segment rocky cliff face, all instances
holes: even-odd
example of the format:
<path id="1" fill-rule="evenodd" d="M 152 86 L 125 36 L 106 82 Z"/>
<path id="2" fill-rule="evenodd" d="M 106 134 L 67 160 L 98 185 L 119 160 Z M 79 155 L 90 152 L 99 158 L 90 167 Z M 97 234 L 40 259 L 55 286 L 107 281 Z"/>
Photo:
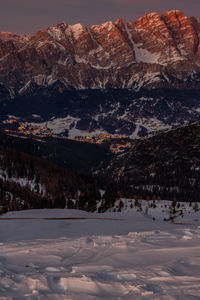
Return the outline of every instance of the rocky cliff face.
<path id="1" fill-rule="evenodd" d="M 79 120 L 83 118 L 92 124 L 93 128 L 116 132 L 121 130 L 131 136 L 136 129 L 136 134 L 143 129 L 145 124 L 151 127 L 175 124 L 180 121 L 199 119 L 200 106 L 198 102 L 200 90 L 200 25 L 195 18 L 185 16 L 182 12 L 176 10 L 160 14 L 155 13 L 148 14 L 134 22 L 127 23 L 121 19 L 115 22 L 108 22 L 87 28 L 79 24 L 71 26 L 64 22 L 56 26 L 41 30 L 32 36 L 16 35 L 9 33 L 0 33 L 0 101 L 15 99 L 27 106 L 22 115 L 36 113 L 48 117 L 63 115 L 70 115 Z M 6 114 L 15 113 L 19 108 L 16 101 L 14 107 L 6 102 L 1 110 Z M 81 126 L 73 123 L 68 126 L 73 129 Z M 59 98 L 63 100 L 59 102 L 60 112 L 57 112 Z M 186 97 L 183 91 L 192 92 Z M 28 109 L 27 98 L 31 103 Z M 53 113 L 48 113 L 51 106 Z M 117 89 L 124 92 L 116 93 Z M 169 91 L 163 94 L 163 89 Z M 88 125 L 86 129 L 92 127 Z M 92 89 L 95 93 L 91 93 Z M 99 100 L 94 104 L 95 100 Z"/>
<path id="2" fill-rule="evenodd" d="M 65 23 L 39 31 L 32 36 L 16 35 L 9 33 L 0 33 L 0 81 L 6 85 L 14 87 L 21 93 L 25 92 L 24 88 L 32 82 L 42 86 L 50 85 L 56 81 L 61 81 L 66 88 L 86 89 L 125 88 L 139 90 L 143 87 L 149 88 L 173 86 L 179 88 L 185 87 L 190 88 L 194 85 L 199 87 L 198 75 L 200 71 L 200 45 L 199 41 L 200 31 L 200 25 L 195 18 L 189 18 L 179 11 L 164 12 L 161 16 L 156 13 L 147 14 L 135 22 L 126 23 L 123 19 L 113 22 L 109 22 L 99 25 L 94 25 L 89 28 L 83 27 L 80 23 L 72 26 Z"/>

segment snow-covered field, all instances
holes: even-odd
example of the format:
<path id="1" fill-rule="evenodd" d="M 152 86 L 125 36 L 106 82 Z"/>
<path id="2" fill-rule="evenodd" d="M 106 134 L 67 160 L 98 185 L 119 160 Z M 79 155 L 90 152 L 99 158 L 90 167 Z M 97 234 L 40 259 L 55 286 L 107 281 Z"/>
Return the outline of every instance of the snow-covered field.
<path id="1" fill-rule="evenodd" d="M 123 212 L 108 212 L 104 214 L 95 214 L 72 210 L 41 210 L 14 212 L 1 216 L 0 221 L 0 300 L 47 299 L 58 300 L 123 299 L 155 299 L 160 300 L 183 299 L 200 299 L 200 212 L 194 212 L 194 208 L 187 206 L 182 216 L 178 218 L 175 225 L 162 220 L 168 215 L 167 208 L 168 202 L 160 201 L 156 208 L 144 209 L 148 203 L 143 203 L 143 212 L 136 207 L 130 209 L 127 204 L 130 200 L 124 202 Z"/>

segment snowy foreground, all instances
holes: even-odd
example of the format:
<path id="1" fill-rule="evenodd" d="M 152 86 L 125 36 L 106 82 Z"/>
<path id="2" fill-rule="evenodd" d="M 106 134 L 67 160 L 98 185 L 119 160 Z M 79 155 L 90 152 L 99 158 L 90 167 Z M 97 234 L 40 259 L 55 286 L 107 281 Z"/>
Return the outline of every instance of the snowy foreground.
<path id="1" fill-rule="evenodd" d="M 135 208 L 126 210 L 121 213 L 94 214 L 72 210 L 43 210 L 12 212 L 0 217 L 0 300 L 46 299 L 59 300 L 75 299 L 79 300 L 102 299 L 129 299 L 133 300 L 142 299 L 182 299 L 200 299 L 200 212 L 194 212 L 193 208 L 186 207 L 183 218 L 179 218 L 175 224 L 163 221 L 163 216 L 167 213 L 159 203 L 159 207 L 149 210 L 147 215 Z"/>

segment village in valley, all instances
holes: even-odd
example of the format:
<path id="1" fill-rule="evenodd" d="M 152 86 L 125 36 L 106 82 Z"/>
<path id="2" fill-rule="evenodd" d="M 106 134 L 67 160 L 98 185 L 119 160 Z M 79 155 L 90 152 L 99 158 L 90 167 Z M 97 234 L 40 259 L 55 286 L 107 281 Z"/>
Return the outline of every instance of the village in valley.
<path id="1" fill-rule="evenodd" d="M 123 151 L 131 146 L 131 141 L 127 136 L 121 135 L 114 135 L 106 133 L 99 133 L 95 135 L 90 136 L 90 134 L 88 131 L 88 135 L 80 135 L 72 137 L 68 137 L 67 135 L 63 134 L 55 134 L 52 129 L 48 128 L 48 126 L 43 124 L 43 125 L 35 123 L 22 122 L 16 118 L 9 118 L 4 121 L 4 132 L 11 134 L 15 134 L 25 136 L 36 136 L 42 138 L 53 137 L 58 138 L 64 138 L 76 141 L 100 145 L 107 145 L 112 153 L 118 153 Z"/>

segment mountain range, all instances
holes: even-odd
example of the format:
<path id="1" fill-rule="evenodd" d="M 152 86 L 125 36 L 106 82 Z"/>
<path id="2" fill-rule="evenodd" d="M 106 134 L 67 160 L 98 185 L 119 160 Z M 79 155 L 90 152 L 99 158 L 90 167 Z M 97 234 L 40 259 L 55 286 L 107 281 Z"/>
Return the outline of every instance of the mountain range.
<path id="1" fill-rule="evenodd" d="M 189 121 L 199 119 L 200 107 L 199 101 L 200 91 L 200 23 L 193 17 L 187 17 L 180 10 L 167 11 L 161 15 L 154 13 L 147 14 L 133 22 L 126 22 L 121 19 L 114 22 L 108 22 L 88 28 L 80 24 L 70 25 L 64 22 L 44 30 L 40 30 L 33 35 L 20 35 L 4 32 L 0 32 L 0 122 L 4 121 L 8 115 L 13 115 L 27 121 L 38 122 L 54 121 L 56 131 L 58 126 L 61 127 L 60 133 L 66 132 L 70 136 L 88 134 L 93 135 L 99 132 L 105 132 L 113 134 L 123 134 L 134 138 L 145 134 L 150 131 L 166 128 Z"/>
<path id="2" fill-rule="evenodd" d="M 122 19 L 115 22 L 108 22 L 86 28 L 79 24 L 71 26 L 65 23 L 39 31 L 32 36 L 16 35 L 2 32 L 0 35 L 1 39 L 0 47 L 1 67 L 0 79 L 3 84 L 14 87 L 18 90 L 19 94 L 24 94 L 32 84 L 49 86 L 58 81 L 63 84 L 63 88 L 87 89 L 126 88 L 139 90 L 143 87 L 149 88 L 162 87 L 191 88 L 195 86 L 187 83 L 198 78 L 200 57 L 199 40 L 200 25 L 195 18 L 189 18 L 179 11 L 170 11 L 160 15 L 153 13 L 146 15 L 134 22 L 125 23 Z M 169 80 L 174 77 L 173 83 Z"/>

